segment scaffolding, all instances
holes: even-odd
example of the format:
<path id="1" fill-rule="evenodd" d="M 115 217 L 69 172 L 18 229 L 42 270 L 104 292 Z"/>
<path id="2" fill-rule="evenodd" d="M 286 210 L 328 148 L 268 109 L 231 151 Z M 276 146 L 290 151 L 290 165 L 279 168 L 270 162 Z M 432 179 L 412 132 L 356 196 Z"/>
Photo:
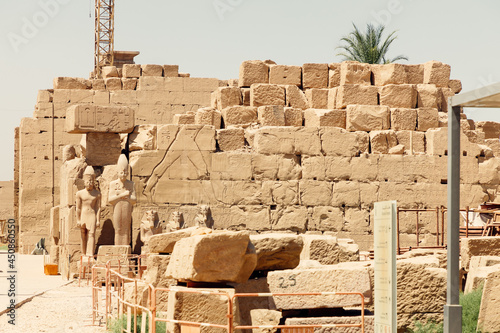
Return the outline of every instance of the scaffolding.
<path id="1" fill-rule="evenodd" d="M 102 67 L 107 66 L 112 66 L 114 62 L 114 0 L 95 0 L 95 44 L 94 67 L 94 78 L 101 78 Z"/>

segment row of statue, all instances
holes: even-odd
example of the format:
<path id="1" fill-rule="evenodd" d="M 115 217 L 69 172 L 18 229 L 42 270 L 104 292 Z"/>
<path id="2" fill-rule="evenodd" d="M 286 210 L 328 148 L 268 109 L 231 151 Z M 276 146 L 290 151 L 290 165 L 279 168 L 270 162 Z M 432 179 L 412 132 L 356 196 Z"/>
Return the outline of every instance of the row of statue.
<path id="1" fill-rule="evenodd" d="M 134 183 L 128 179 L 128 172 L 129 168 L 128 161 L 125 155 L 120 155 L 117 165 L 118 179 L 109 183 L 108 201 L 113 207 L 113 216 L 112 221 L 115 232 L 114 239 L 114 245 L 131 245 L 131 233 L 132 211 L 137 200 Z M 93 166 L 87 166 L 83 174 L 84 188 L 76 193 L 76 215 L 77 225 L 81 230 L 81 250 L 83 255 L 93 256 L 96 244 L 95 231 L 100 226 L 101 194 L 96 183 L 96 175 Z M 159 226 L 158 212 L 150 210 L 145 212 L 144 216 L 141 221 L 140 234 L 141 240 L 145 245 L 150 237 L 156 234 L 164 232 L 172 232 L 186 227 L 182 213 L 177 211 L 172 213 L 170 221 L 162 226 Z M 213 220 L 211 216 L 209 206 L 201 205 L 194 221 L 194 226 L 213 228 Z"/>

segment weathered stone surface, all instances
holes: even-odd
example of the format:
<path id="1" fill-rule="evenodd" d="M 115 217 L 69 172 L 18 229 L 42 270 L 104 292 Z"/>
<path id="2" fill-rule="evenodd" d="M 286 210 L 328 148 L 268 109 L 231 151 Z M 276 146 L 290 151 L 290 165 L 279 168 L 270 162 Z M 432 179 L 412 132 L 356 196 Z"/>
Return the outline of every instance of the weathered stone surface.
<path id="1" fill-rule="evenodd" d="M 172 123 L 175 125 L 194 125 L 195 123 L 195 114 L 191 113 L 186 113 L 188 114 L 175 114 L 173 118 Z"/>
<path id="2" fill-rule="evenodd" d="M 418 95 L 417 104 L 419 108 L 434 108 L 438 109 L 441 104 L 441 91 L 433 84 L 417 84 L 417 89 Z"/>
<path id="3" fill-rule="evenodd" d="M 337 91 L 335 100 L 337 109 L 343 109 L 352 104 L 353 105 L 357 104 L 360 105 L 378 105 L 378 88 L 374 86 L 370 86 L 354 84 L 352 85 L 342 85 L 335 89 Z M 329 98 L 329 108 L 332 108 L 330 101 L 330 95 Z"/>
<path id="4" fill-rule="evenodd" d="M 489 274 L 486 279 L 483 290 L 478 320 L 478 328 L 483 332 L 500 332 L 500 318 L 499 314 L 500 304 L 498 297 L 498 289 L 500 286 L 500 271 L 496 271 Z"/>
<path id="5" fill-rule="evenodd" d="M 254 84 L 251 86 L 250 99 L 250 105 L 256 107 L 270 105 L 278 105 L 285 106 L 285 90 L 283 86 L 267 84 Z"/>
<path id="6" fill-rule="evenodd" d="M 56 89 L 90 89 L 91 87 L 91 82 L 88 80 L 82 78 L 64 77 L 56 77 L 53 81 L 53 88 Z"/>
<path id="7" fill-rule="evenodd" d="M 408 79 L 406 70 L 405 65 L 394 63 L 389 64 L 379 65 L 372 65 L 371 70 L 373 74 L 375 86 L 384 86 L 390 84 L 408 84 Z"/>
<path id="8" fill-rule="evenodd" d="M 244 148 L 245 142 L 244 129 L 238 128 L 231 128 L 229 129 L 223 129 L 217 130 L 217 142 L 220 150 L 225 151 L 236 150 Z"/>
<path id="9" fill-rule="evenodd" d="M 212 211 L 215 223 L 214 222 L 215 229 L 225 229 L 238 230 L 245 229 L 262 231 L 265 230 L 271 230 L 269 207 L 251 206 L 232 206 L 230 207 L 214 207 Z"/>
<path id="10" fill-rule="evenodd" d="M 266 106 L 262 106 L 258 108 L 258 117 L 259 123 L 263 126 L 285 126 L 285 119 L 284 110 L 283 106 L 273 105 L 268 105 Z"/>
<path id="11" fill-rule="evenodd" d="M 137 82 L 138 80 L 134 78 L 123 78 L 121 79 L 122 83 L 122 89 L 125 90 L 135 90 L 137 86 Z"/>
<path id="12" fill-rule="evenodd" d="M 150 253 L 171 254 L 177 241 L 184 238 L 190 237 L 193 231 L 197 230 L 197 227 L 189 227 L 191 228 L 182 229 L 177 231 L 159 234 L 151 236 L 148 244 Z"/>
<path id="13" fill-rule="evenodd" d="M 298 154 L 317 155 L 321 154 L 321 146 L 319 134 L 317 129 L 309 128 L 283 127 L 270 127 L 258 129 L 255 135 L 253 147 L 257 152 L 263 154 L 290 154 L 294 155 Z"/>
<path id="14" fill-rule="evenodd" d="M 495 272 L 500 272 L 500 260 L 499 264 L 491 266 L 483 267 L 477 267 L 473 269 L 470 268 L 468 273 L 464 291 L 465 294 L 469 293 L 483 286 L 489 274 Z M 472 257 L 475 258 L 477 257 Z"/>
<path id="15" fill-rule="evenodd" d="M 124 64 L 122 70 L 122 76 L 125 78 L 139 78 L 141 75 L 141 65 L 139 64 Z"/>
<path id="16" fill-rule="evenodd" d="M 215 94 L 216 98 L 217 108 L 220 110 L 224 109 L 224 108 L 242 104 L 242 99 L 241 90 L 237 87 L 221 87 L 211 94 Z"/>
<path id="17" fill-rule="evenodd" d="M 234 107 L 229 107 L 222 110 L 222 116 L 224 120 L 224 124 L 227 126 L 236 125 L 244 125 L 253 123 L 258 121 L 258 113 L 256 107 L 246 106 L 232 106 Z"/>
<path id="18" fill-rule="evenodd" d="M 239 87 L 249 87 L 253 84 L 260 83 L 269 83 L 269 69 L 268 65 L 263 62 L 264 61 L 245 61 L 240 65 L 239 74 Z"/>
<path id="19" fill-rule="evenodd" d="M 328 83 L 329 71 L 328 64 L 307 63 L 302 66 L 302 83 L 303 89 L 316 88 L 328 88 Z"/>
<path id="20" fill-rule="evenodd" d="M 439 110 L 444 112 L 448 112 L 448 110 L 449 98 L 454 96 L 455 95 L 453 91 L 449 88 L 439 88 L 441 92 L 441 96 L 440 98 L 441 104 L 439 108 Z"/>
<path id="21" fill-rule="evenodd" d="M 172 253 L 171 259 L 166 272 L 166 276 L 179 280 L 199 282 L 231 282 L 242 283 L 248 279 L 256 266 L 257 260 L 255 249 L 251 243 L 248 232 L 237 232 L 223 231 L 206 235 L 196 236 L 182 239 L 177 242 Z"/>
<path id="22" fill-rule="evenodd" d="M 86 136 L 86 161 L 88 165 L 95 166 L 115 165 L 117 162 L 122 150 L 120 135 L 113 133 L 88 133 Z"/>
<path id="23" fill-rule="evenodd" d="M 362 320 L 360 316 L 350 316 L 340 317 L 325 317 L 303 318 L 286 318 L 285 325 L 330 325 L 334 324 L 341 325 L 349 325 L 360 324 Z M 357 327 L 334 327 L 315 328 L 314 331 L 318 333 L 357 333 L 361 332 L 361 328 Z M 364 317 L 364 326 L 365 332 L 374 332 L 374 316 L 366 315 Z"/>
<path id="24" fill-rule="evenodd" d="M 327 109 L 328 107 L 328 99 L 329 89 L 320 89 L 312 88 L 314 89 L 310 89 L 306 90 L 305 94 L 309 104 L 309 108 L 318 109 Z"/>
<path id="25" fill-rule="evenodd" d="M 341 240 L 329 235 L 310 235 L 306 234 L 301 236 L 304 241 L 304 246 L 300 256 L 300 260 L 315 260 L 319 262 L 323 265 L 333 265 L 342 262 L 359 261 L 359 246 L 346 240 Z"/>
<path id="26" fill-rule="evenodd" d="M 457 94 L 461 92 L 462 90 L 462 84 L 460 80 L 453 79 L 448 82 L 448 86 L 452 91 L 455 94 Z"/>
<path id="27" fill-rule="evenodd" d="M 349 132 L 340 128 L 326 127 L 320 129 L 321 145 L 321 151 L 327 155 L 340 156 L 358 156 L 362 153 L 368 152 L 369 146 L 369 134 L 361 131 L 355 132 Z"/>
<path id="28" fill-rule="evenodd" d="M 346 127 L 346 110 L 335 110 L 313 109 L 308 109 L 304 111 L 305 127 L 316 127 L 329 126 L 342 128 Z"/>
<path id="29" fill-rule="evenodd" d="M 308 102 L 306 97 L 303 91 L 296 86 L 294 85 L 287 85 L 286 87 L 285 85 L 286 93 L 286 105 L 292 107 L 302 109 L 306 109 L 308 106 Z"/>
<path id="30" fill-rule="evenodd" d="M 279 231 L 290 231 L 300 233 L 306 232 L 307 218 L 307 208 L 302 206 L 277 206 L 276 209 L 271 210 L 271 220 L 272 230 Z"/>
<path id="31" fill-rule="evenodd" d="M 329 66 L 329 83 L 328 88 L 332 88 L 337 87 L 340 85 L 341 76 L 340 72 L 341 68 L 341 63 L 330 63 Z"/>
<path id="32" fill-rule="evenodd" d="M 415 85 L 405 84 L 407 85 L 398 85 L 388 84 L 390 85 L 383 86 L 380 90 L 380 105 L 384 105 L 388 106 L 392 108 L 415 108 L 417 104 L 417 91 Z"/>
<path id="33" fill-rule="evenodd" d="M 438 113 L 438 109 L 426 108 L 418 108 L 417 111 L 417 129 L 418 131 L 422 131 L 424 132 L 432 128 L 436 128 L 439 127 L 439 123 L 438 119 L 439 117 Z"/>
<path id="34" fill-rule="evenodd" d="M 125 282 L 123 285 L 123 290 L 124 292 L 123 297 L 124 301 L 132 304 L 136 304 L 142 307 L 147 308 L 150 306 L 149 301 L 149 291 L 148 286 L 145 282 L 139 281 L 137 283 L 133 282 Z M 142 309 L 137 307 L 137 313 L 138 315 L 142 314 Z"/>
<path id="35" fill-rule="evenodd" d="M 111 106 L 75 105 L 68 108 L 66 115 L 66 131 L 69 133 L 104 133 L 108 132 L 113 133 L 129 133 L 133 131 L 134 127 L 134 114 L 133 110 L 127 107 Z"/>
<path id="36" fill-rule="evenodd" d="M 154 76 L 159 77 L 163 76 L 163 66 L 159 65 L 147 64 L 143 64 L 145 65 L 141 65 L 142 72 L 142 76 L 146 77 L 149 76 Z"/>
<path id="37" fill-rule="evenodd" d="M 299 66 L 276 65 L 270 67 L 269 74 L 269 83 L 273 84 L 294 85 L 300 87 L 302 84 L 302 68 Z"/>
<path id="38" fill-rule="evenodd" d="M 485 133 L 485 139 L 496 139 L 498 140 L 500 136 L 500 123 L 491 121 L 478 121 L 480 122 L 476 122 L 476 128 L 481 131 Z"/>
<path id="39" fill-rule="evenodd" d="M 251 309 L 250 312 L 251 322 L 251 326 L 278 326 L 282 317 L 282 311 L 263 309 Z M 271 328 L 263 328 L 261 329 L 252 329 L 252 333 L 273 333 L 277 331 L 277 329 Z"/>
<path id="40" fill-rule="evenodd" d="M 371 297 L 370 279 L 368 269 L 359 265 L 347 266 L 334 265 L 320 268 L 321 269 L 302 269 L 275 271 L 268 273 L 268 281 L 270 293 L 321 292 L 358 292 L 363 294 L 367 300 Z M 348 295 L 337 295 L 333 296 L 314 296 L 292 297 L 273 297 L 277 308 L 286 310 L 291 309 L 297 309 L 332 308 L 359 305 L 361 302 L 361 297 Z"/>
<path id="41" fill-rule="evenodd" d="M 395 132 L 391 130 L 384 131 L 373 131 L 369 132 L 370 138 L 371 153 L 376 154 L 388 154 L 391 149 L 397 146 L 398 142 L 397 141 L 397 137 Z"/>
<path id="42" fill-rule="evenodd" d="M 170 260 L 170 255 L 162 255 L 150 253 L 147 257 L 146 262 L 147 269 L 144 273 L 143 278 L 145 282 L 151 284 L 155 287 L 160 288 L 167 288 L 172 285 L 176 284 L 175 280 L 165 278 L 165 272 L 167 267 Z"/>
<path id="43" fill-rule="evenodd" d="M 448 140 L 447 137 L 447 128 L 438 128 L 434 129 L 429 129 L 426 133 L 426 150 L 427 154 L 432 155 L 444 155 L 448 148 L 447 145 Z M 480 147 L 476 144 L 471 143 L 466 135 L 462 133 L 461 136 L 461 149 L 463 153 L 467 156 L 475 157 L 480 155 L 481 151 Z"/>
<path id="44" fill-rule="evenodd" d="M 451 67 L 438 61 L 429 61 L 424 64 L 424 84 L 434 84 L 438 87 L 443 87 L 448 88 L 449 81 L 450 79 Z"/>
<path id="45" fill-rule="evenodd" d="M 129 136 L 129 151 L 142 150 L 152 150 L 156 149 L 156 132 L 157 128 L 156 125 L 137 125 L 134 130 Z"/>
<path id="46" fill-rule="evenodd" d="M 164 77 L 178 77 L 179 75 L 179 66 L 177 65 L 163 65 L 163 69 Z"/>
<path id="47" fill-rule="evenodd" d="M 121 78 L 115 77 L 110 77 L 105 79 L 104 78 L 105 85 L 107 90 L 111 91 L 122 90 L 122 83 Z"/>
<path id="48" fill-rule="evenodd" d="M 215 127 L 215 129 L 220 129 L 221 125 L 221 116 L 222 116 L 221 112 L 211 107 L 205 107 L 207 108 L 202 108 L 198 109 L 195 115 L 195 124 L 200 125 L 211 125 Z"/>
<path id="49" fill-rule="evenodd" d="M 252 176 L 251 165 L 252 155 L 247 152 L 233 151 L 229 151 L 227 152 L 222 152 L 212 155 L 212 163 L 211 180 L 250 180 Z"/>
<path id="50" fill-rule="evenodd" d="M 285 126 L 294 126 L 299 127 L 303 125 L 303 114 L 302 109 L 298 108 L 290 107 L 285 107 L 284 110 L 285 122 Z"/>
<path id="51" fill-rule="evenodd" d="M 357 61 L 345 61 L 340 64 L 340 85 L 350 85 L 354 84 L 365 85 L 371 85 L 371 69 L 369 64 L 356 62 Z"/>
<path id="52" fill-rule="evenodd" d="M 302 250 L 303 244 L 302 238 L 300 236 L 289 234 L 270 233 L 268 234 L 251 235 L 250 240 L 255 247 L 257 255 L 257 265 L 255 270 L 270 270 L 293 269 L 300 263 L 300 254 Z"/>
<path id="53" fill-rule="evenodd" d="M 343 213 L 340 209 L 336 207 L 324 206 L 314 206 L 313 209 L 312 217 L 309 218 L 308 225 L 308 230 L 330 231 L 337 232 L 341 230 L 344 222 L 344 218 Z M 301 255 L 301 260 L 305 260 L 302 257 L 302 252 Z M 304 248 L 306 248 L 306 244 Z"/>
<path id="54" fill-rule="evenodd" d="M 417 123 L 417 109 L 396 108 L 392 108 L 394 109 L 390 109 L 391 117 L 391 129 L 398 131 L 404 130 L 415 131 Z"/>
<path id="55" fill-rule="evenodd" d="M 461 258 L 462 266 L 467 270 L 469 266 L 470 261 L 473 256 L 500 256 L 500 237 L 489 236 L 491 237 L 471 238 L 463 238 L 461 241 Z"/>
<path id="56" fill-rule="evenodd" d="M 424 65 L 422 64 L 417 64 L 415 65 L 405 65 L 405 67 L 407 74 L 408 84 L 423 84 L 424 82 Z"/>
<path id="57" fill-rule="evenodd" d="M 385 130 L 390 128 L 390 119 L 391 113 L 389 107 L 385 106 L 357 105 L 348 105 L 346 112 L 346 129 L 349 131 L 362 131 Z"/>

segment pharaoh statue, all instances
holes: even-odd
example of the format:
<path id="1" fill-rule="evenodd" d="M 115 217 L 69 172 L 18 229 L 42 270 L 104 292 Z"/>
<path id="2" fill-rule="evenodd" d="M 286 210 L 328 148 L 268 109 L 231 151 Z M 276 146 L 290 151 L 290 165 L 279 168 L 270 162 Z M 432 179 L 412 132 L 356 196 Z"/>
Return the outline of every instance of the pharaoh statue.
<path id="1" fill-rule="evenodd" d="M 129 167 L 127 157 L 123 154 L 119 156 L 117 167 L 118 175 L 118 179 L 111 182 L 110 181 L 109 188 L 108 202 L 113 206 L 113 226 L 115 230 L 115 234 L 114 245 L 130 245 L 131 237 L 131 222 L 133 206 L 137 201 L 133 182 L 127 179 Z"/>
<path id="2" fill-rule="evenodd" d="M 195 218 L 195 226 L 202 227 L 210 228 L 213 229 L 214 221 L 212 217 L 210 207 L 207 205 L 201 205 L 200 207 L 199 205 L 198 213 Z"/>
<path id="3" fill-rule="evenodd" d="M 168 222 L 165 227 L 165 232 L 171 232 L 182 229 L 184 226 L 183 214 L 182 213 L 178 211 L 173 211 L 175 212 L 172 212 L 170 220 Z"/>
<path id="4" fill-rule="evenodd" d="M 85 188 L 76 193 L 76 211 L 77 225 L 81 230 L 81 251 L 82 255 L 90 256 L 94 255 L 96 239 L 95 238 L 95 234 L 96 228 L 100 226 L 99 215 L 100 217 L 101 199 L 101 192 L 95 188 L 95 174 L 92 166 L 87 166 L 84 172 L 83 177 Z"/>
<path id="5" fill-rule="evenodd" d="M 145 245 L 153 235 L 161 233 L 161 227 L 158 226 L 159 222 L 158 213 L 153 210 L 146 210 L 141 221 L 140 230 L 140 239 Z"/>

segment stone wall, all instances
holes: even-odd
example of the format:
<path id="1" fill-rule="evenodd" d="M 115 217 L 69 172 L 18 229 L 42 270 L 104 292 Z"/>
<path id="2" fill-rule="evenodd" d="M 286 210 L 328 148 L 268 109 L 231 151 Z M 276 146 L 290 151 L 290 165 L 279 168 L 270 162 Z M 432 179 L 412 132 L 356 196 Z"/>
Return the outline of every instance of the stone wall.
<path id="1" fill-rule="evenodd" d="M 447 98 L 461 91 L 460 81 L 450 79 L 450 66 L 434 61 L 419 65 L 370 65 L 350 62 L 296 66 L 277 65 L 269 61 L 246 61 L 241 65 L 239 80 L 221 81 L 217 79 L 193 78 L 178 73 L 177 66 L 125 65 L 123 69 L 106 68 L 102 81 L 60 77 L 54 80 L 54 90 L 41 90 L 33 119 L 23 119 L 20 129 L 20 181 L 19 214 L 22 244 L 30 244 L 49 234 L 49 209 L 59 204 L 59 176 L 61 147 L 67 144 L 79 144 L 82 134 L 66 134 L 63 129 L 67 107 L 74 105 L 124 106 L 134 110 L 136 128 L 113 149 L 125 149 L 129 154 L 138 200 L 133 215 L 134 248 L 141 218 L 145 210 L 156 209 L 162 220 L 167 220 L 173 210 L 182 211 L 187 225 L 192 225 L 197 204 L 211 205 L 216 228 L 247 229 L 257 232 L 280 231 L 327 233 L 353 238 L 364 251 L 372 247 L 373 218 L 371 210 L 375 201 L 396 200 L 402 208 L 433 208 L 446 205 L 447 159 Z M 475 123 L 464 116 L 462 122 L 462 206 L 476 206 L 483 201 L 494 200 L 500 180 L 498 176 L 500 149 L 498 139 L 500 124 L 485 122 Z M 435 228 L 432 217 L 422 216 L 422 245 L 435 243 Z M 413 222 L 402 221 L 403 246 L 415 241 Z M 102 163 L 100 185 L 103 192 L 113 176 L 113 166 Z M 106 152 L 106 145 L 99 145 Z"/>

